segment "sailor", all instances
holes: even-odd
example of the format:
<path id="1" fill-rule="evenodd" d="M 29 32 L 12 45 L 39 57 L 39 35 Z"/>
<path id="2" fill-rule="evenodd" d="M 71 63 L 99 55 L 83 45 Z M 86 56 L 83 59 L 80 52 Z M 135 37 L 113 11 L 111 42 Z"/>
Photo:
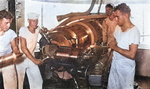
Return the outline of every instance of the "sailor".
<path id="1" fill-rule="evenodd" d="M 17 36 L 15 32 L 11 29 L 9 29 L 11 23 L 13 19 L 13 15 L 9 12 L 4 9 L 6 9 L 5 6 L 1 5 L 0 6 L 0 11 L 1 9 L 0 14 L 0 56 L 3 56 L 12 54 L 13 51 L 16 54 L 20 54 L 18 47 L 16 43 L 16 38 Z M 7 66 L 3 64 L 0 65 L 0 66 L 4 68 L 1 68 L 2 73 L 3 77 L 4 88 L 7 89 L 17 89 L 17 77 L 15 65 L 16 64 L 12 64 Z M 3 61 L 2 59 L 1 61 Z"/>
<path id="2" fill-rule="evenodd" d="M 38 22 L 39 14 L 35 13 L 29 13 L 27 15 L 28 17 L 28 21 L 29 25 L 27 26 L 21 27 L 19 31 L 19 38 L 20 36 L 19 42 L 19 46 L 21 50 L 21 51 L 25 54 L 21 57 L 24 58 L 24 62 L 21 63 L 16 66 L 17 67 L 18 77 L 18 86 L 19 84 L 18 88 L 20 89 L 23 89 L 23 83 L 25 75 L 26 72 L 28 78 L 30 89 L 42 89 L 42 86 L 43 82 L 42 78 L 38 65 L 42 64 L 43 62 L 44 61 L 35 58 L 34 55 L 34 51 L 36 46 L 39 33 L 40 28 L 38 26 Z"/>

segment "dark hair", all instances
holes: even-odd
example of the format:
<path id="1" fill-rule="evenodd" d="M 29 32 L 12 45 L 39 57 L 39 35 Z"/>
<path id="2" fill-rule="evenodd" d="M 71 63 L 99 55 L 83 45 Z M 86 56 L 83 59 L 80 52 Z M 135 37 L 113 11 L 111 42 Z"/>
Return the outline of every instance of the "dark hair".
<path id="1" fill-rule="evenodd" d="M 12 14 L 9 12 L 5 10 L 1 10 L 3 11 L 0 11 L 0 19 L 6 18 L 7 19 L 13 19 L 14 18 Z"/>
<path id="2" fill-rule="evenodd" d="M 113 9 L 114 7 L 114 5 L 110 3 L 108 5 L 107 3 L 105 7 L 109 7 Z"/>
<path id="3" fill-rule="evenodd" d="M 120 4 L 114 8 L 114 11 L 118 10 L 124 14 L 126 13 L 130 15 L 131 9 L 128 7 L 130 6 L 128 6 L 124 3 L 122 3 Z"/>

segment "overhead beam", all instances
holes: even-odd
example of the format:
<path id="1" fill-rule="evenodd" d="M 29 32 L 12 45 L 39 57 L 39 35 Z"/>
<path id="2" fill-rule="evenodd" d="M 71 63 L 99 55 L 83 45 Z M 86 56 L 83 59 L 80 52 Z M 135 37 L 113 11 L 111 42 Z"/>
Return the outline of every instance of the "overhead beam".
<path id="1" fill-rule="evenodd" d="M 67 3 L 80 4 L 84 4 L 82 3 L 86 4 L 90 4 L 92 0 L 31 0 L 34 1 L 39 1 L 44 2 L 57 3 Z M 103 3 L 103 4 L 112 3 L 116 4 L 120 3 L 124 3 L 122 2 L 127 3 L 137 4 L 140 3 L 150 3 L 150 1 L 148 0 L 104 0 Z M 99 4 L 99 0 L 97 0 L 96 4 Z"/>

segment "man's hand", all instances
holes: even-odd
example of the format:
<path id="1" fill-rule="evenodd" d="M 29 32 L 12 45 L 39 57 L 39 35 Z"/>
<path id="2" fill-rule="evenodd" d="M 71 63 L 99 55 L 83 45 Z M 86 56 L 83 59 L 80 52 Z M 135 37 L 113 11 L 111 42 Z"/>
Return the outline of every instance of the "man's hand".
<path id="1" fill-rule="evenodd" d="M 41 60 L 37 60 L 36 58 L 36 61 L 34 61 L 35 64 L 40 65 L 44 63 L 44 62 L 47 58 L 47 57 Z"/>
<path id="2" fill-rule="evenodd" d="M 33 62 L 37 65 L 39 65 L 43 64 L 43 60 L 37 60 L 37 59 Z"/>
<path id="3" fill-rule="evenodd" d="M 11 54 L 15 57 L 13 58 L 16 59 L 22 56 L 24 54 L 22 53 L 18 52 L 20 53 L 15 54 L 17 53 L 15 53 Z"/>
<path id="4" fill-rule="evenodd" d="M 20 53 L 15 54 L 15 53 L 12 54 L 14 59 L 14 63 L 17 64 L 23 62 L 25 60 L 23 58 L 19 58 L 24 54 L 22 53 L 18 52 Z"/>
<path id="5" fill-rule="evenodd" d="M 112 41 L 109 43 L 109 47 L 114 50 L 117 50 L 115 49 L 119 46 L 117 46 L 117 42 L 116 41 Z"/>

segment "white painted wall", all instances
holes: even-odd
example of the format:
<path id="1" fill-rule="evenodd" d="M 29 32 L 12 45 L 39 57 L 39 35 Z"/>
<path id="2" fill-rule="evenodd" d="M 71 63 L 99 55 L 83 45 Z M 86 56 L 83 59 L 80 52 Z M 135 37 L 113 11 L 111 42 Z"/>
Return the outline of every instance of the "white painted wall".
<path id="1" fill-rule="evenodd" d="M 26 27 L 28 25 L 27 21 L 27 17 L 26 14 L 30 12 L 32 12 L 39 13 L 41 16 L 41 9 L 43 6 L 43 26 L 49 29 L 51 29 L 57 26 L 60 22 L 58 22 L 56 16 L 58 15 L 62 15 L 67 14 L 71 12 L 83 12 L 87 10 L 90 6 L 90 4 L 70 4 L 54 3 L 37 2 L 36 1 L 26 0 L 25 3 L 25 23 Z M 127 5 L 129 5 L 131 9 L 131 20 L 138 28 L 140 32 L 141 36 L 140 44 L 143 44 L 150 45 L 150 16 L 149 18 L 150 14 L 149 7 L 150 9 L 150 3 L 134 4 L 127 3 Z M 96 6 L 95 4 L 93 11 L 92 9 L 92 13 L 97 13 L 98 8 L 98 4 Z M 105 4 L 103 4 L 101 10 L 99 11 L 105 13 Z M 41 28 L 41 18 L 39 18 L 39 25 Z M 143 45 L 142 47 L 144 47 Z"/>
<path id="2" fill-rule="evenodd" d="M 6 0 L 0 0 L 0 10 L 3 10 L 8 8 L 8 1 Z"/>
<path id="3" fill-rule="evenodd" d="M 90 4 L 69 4 L 55 3 L 51 3 L 39 2 L 28 0 L 26 0 L 25 3 L 25 13 L 26 14 L 30 12 L 32 12 L 39 13 L 41 16 L 41 9 L 43 6 L 43 26 L 48 28 L 49 29 L 56 27 L 60 22 L 58 22 L 56 16 L 58 15 L 62 15 L 67 14 L 71 12 L 83 12 L 87 10 L 90 6 Z M 98 11 L 98 5 L 96 5 L 93 10 L 92 13 L 93 11 L 93 13 Z M 39 18 L 39 26 L 41 26 L 41 18 Z M 28 20 L 26 20 L 25 25 L 28 25 L 27 21 Z M 25 20 L 26 19 L 27 19 L 27 16 L 25 15 Z"/>

